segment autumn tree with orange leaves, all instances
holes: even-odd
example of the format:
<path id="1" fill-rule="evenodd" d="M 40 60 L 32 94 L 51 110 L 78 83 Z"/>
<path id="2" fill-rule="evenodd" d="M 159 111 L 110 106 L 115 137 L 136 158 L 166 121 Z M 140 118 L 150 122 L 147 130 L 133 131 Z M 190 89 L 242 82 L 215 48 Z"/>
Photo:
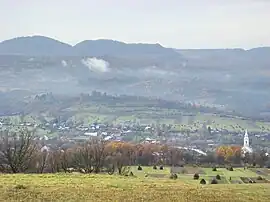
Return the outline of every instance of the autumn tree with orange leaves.
<path id="1" fill-rule="evenodd" d="M 106 145 L 105 150 L 108 156 L 107 155 L 107 159 L 112 166 L 117 169 L 119 174 L 121 174 L 125 166 L 132 165 L 134 161 L 135 157 L 135 148 L 132 144 L 124 142 L 111 142 Z"/>
<path id="2" fill-rule="evenodd" d="M 239 146 L 227 146 L 223 145 L 223 146 L 218 147 L 216 152 L 219 159 L 223 159 L 225 163 L 240 163 L 241 159 L 241 147 Z"/>
<path id="3" fill-rule="evenodd" d="M 160 162 L 160 157 L 161 145 L 153 144 L 140 144 L 135 146 L 136 148 L 136 160 L 137 164 L 144 165 L 151 165 L 156 164 Z"/>

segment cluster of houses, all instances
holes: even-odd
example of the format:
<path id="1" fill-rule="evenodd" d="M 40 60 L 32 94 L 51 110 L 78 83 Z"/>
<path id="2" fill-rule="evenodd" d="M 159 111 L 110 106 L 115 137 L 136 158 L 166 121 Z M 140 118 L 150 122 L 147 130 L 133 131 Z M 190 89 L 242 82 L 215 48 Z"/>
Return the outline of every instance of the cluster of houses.
<path id="1" fill-rule="evenodd" d="M 18 126 L 30 127 L 43 129 L 45 131 L 50 131 L 39 137 L 39 139 L 50 144 L 54 144 L 54 142 L 61 141 L 69 144 L 79 142 L 84 142 L 94 137 L 98 137 L 105 140 L 120 141 L 130 141 L 144 143 L 155 144 L 164 143 L 178 146 L 184 149 L 189 150 L 205 155 L 207 151 L 212 151 L 221 144 L 224 144 L 222 138 L 226 137 L 229 133 L 233 141 L 236 140 L 241 141 L 236 144 L 242 143 L 243 134 L 237 132 L 231 133 L 223 129 L 211 129 L 211 135 L 207 138 L 201 136 L 198 131 L 190 131 L 191 134 L 181 131 L 165 131 L 155 125 L 141 124 L 126 122 L 119 124 L 115 124 L 95 123 L 87 125 L 83 124 L 77 125 L 64 122 L 57 123 L 53 122 L 49 122 L 38 124 L 26 122 L 24 123 L 20 123 Z M 261 132 L 259 133 L 251 133 L 252 136 L 263 141 L 270 141 L 270 134 Z M 6 124 L 0 120 L 0 129 Z"/>

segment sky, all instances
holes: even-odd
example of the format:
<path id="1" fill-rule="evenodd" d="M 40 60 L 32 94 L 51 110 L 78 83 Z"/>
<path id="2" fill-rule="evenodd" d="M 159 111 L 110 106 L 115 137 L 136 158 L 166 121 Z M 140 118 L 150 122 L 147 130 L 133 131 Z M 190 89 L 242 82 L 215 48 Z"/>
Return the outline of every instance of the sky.
<path id="1" fill-rule="evenodd" d="M 0 41 L 20 36 L 41 35 L 49 37 L 74 45 L 82 40 L 97 39 L 112 39 L 129 43 L 159 43 L 165 47 L 184 48 L 243 48 L 247 49 L 262 46 L 270 46 L 270 0 L 75 0 L 0 0 L 0 23 L 1 27 L 0 36 Z"/>

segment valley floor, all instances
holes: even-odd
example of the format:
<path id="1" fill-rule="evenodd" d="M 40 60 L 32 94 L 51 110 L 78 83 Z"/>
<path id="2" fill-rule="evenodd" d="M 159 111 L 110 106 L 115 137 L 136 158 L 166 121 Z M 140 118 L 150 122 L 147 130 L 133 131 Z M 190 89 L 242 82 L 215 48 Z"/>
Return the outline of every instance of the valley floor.
<path id="1" fill-rule="evenodd" d="M 176 180 L 166 179 L 147 178 L 142 176 L 124 177 L 115 175 L 111 176 L 106 174 L 101 174 L 97 175 L 79 174 L 72 174 L 0 174 L 0 201 L 81 201 L 132 201 L 186 201 L 190 202 L 205 201 L 213 201 L 226 202 L 231 201 L 235 202 L 240 201 L 268 201 L 270 197 L 270 184 L 233 184 L 203 185 L 189 183 L 181 178 Z"/>

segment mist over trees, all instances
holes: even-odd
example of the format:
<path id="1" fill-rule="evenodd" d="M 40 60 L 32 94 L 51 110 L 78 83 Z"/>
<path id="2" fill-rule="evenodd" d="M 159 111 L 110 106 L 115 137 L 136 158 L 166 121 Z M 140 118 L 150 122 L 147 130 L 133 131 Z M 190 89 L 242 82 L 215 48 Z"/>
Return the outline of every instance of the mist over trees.
<path id="1" fill-rule="evenodd" d="M 48 91 L 58 94 L 76 94 L 97 90 L 111 94 L 122 94 L 160 97 L 167 100 L 183 100 L 203 106 L 219 107 L 225 106 L 227 111 L 234 110 L 249 116 L 265 116 L 269 113 L 268 102 L 270 98 L 268 92 L 269 80 L 268 67 L 270 63 L 269 56 L 269 48 L 255 48 L 250 50 L 236 49 L 202 50 L 179 50 L 163 47 L 158 44 L 131 44 L 110 40 L 85 40 L 74 46 L 43 36 L 35 36 L 31 37 L 21 37 L 0 42 L 0 87 L 14 89 L 20 88 L 21 92 L 16 91 L 17 94 L 33 92 L 37 93 Z M 20 110 L 18 106 L 24 104 L 20 99 L 13 99 L 12 109 Z M 3 108 L 10 108 L 6 102 L 0 102 Z"/>

